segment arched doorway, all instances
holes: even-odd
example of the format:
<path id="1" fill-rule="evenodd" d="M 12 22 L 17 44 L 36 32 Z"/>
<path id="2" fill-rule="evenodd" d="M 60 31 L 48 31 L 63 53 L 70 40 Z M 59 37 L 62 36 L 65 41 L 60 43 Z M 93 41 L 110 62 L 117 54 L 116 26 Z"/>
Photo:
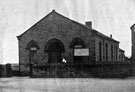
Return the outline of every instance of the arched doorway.
<path id="1" fill-rule="evenodd" d="M 36 54 L 37 50 L 39 50 L 40 49 L 37 42 L 33 40 L 32 40 L 27 44 L 26 49 L 27 50 L 29 50 L 29 58 L 30 72 L 30 77 L 34 76 L 33 75 L 33 65 L 35 62 L 34 55 Z"/>
<path id="2" fill-rule="evenodd" d="M 49 56 L 48 59 L 48 63 L 58 63 L 62 62 L 62 58 L 61 55 L 64 51 L 65 52 L 64 46 L 60 40 L 56 39 L 52 39 L 48 41 L 45 47 L 45 52 L 47 52 Z"/>

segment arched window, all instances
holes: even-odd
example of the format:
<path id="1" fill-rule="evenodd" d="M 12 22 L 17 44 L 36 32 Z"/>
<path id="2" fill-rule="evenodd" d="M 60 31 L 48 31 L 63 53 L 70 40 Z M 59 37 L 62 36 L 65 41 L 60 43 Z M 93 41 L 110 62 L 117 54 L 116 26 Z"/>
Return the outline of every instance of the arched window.
<path id="1" fill-rule="evenodd" d="M 78 38 L 74 38 L 76 39 L 73 39 L 70 45 L 70 48 L 80 47 L 84 48 L 85 46 L 85 45 L 82 39 Z"/>
<path id="2" fill-rule="evenodd" d="M 36 51 L 40 49 L 36 41 L 32 40 L 27 44 L 26 49 L 29 50 L 29 63 L 34 63 L 35 61 L 34 55 L 36 52 Z M 30 66 L 30 71 L 31 73 L 31 69 L 32 69 Z"/>
<path id="3" fill-rule="evenodd" d="M 40 49 L 36 41 L 32 40 L 27 44 L 26 49 L 31 51 L 35 50 L 39 50 Z"/>
<path id="4" fill-rule="evenodd" d="M 100 41 L 99 44 L 99 60 L 102 61 L 102 45 Z"/>
<path id="5" fill-rule="evenodd" d="M 73 39 L 70 45 L 70 49 L 71 47 L 73 50 L 73 55 L 74 53 L 74 49 L 78 49 L 79 48 L 80 49 L 81 48 L 85 48 L 86 47 L 83 40 L 77 37 L 78 38 Z M 83 63 L 83 56 L 74 56 L 74 63 Z"/>

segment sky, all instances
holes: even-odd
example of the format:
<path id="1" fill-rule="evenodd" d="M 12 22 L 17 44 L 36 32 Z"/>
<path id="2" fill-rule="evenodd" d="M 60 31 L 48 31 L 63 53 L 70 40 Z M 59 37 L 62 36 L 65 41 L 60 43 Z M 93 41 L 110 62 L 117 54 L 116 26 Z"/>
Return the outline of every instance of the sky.
<path id="1" fill-rule="evenodd" d="M 131 56 L 131 32 L 130 28 L 135 22 L 135 0 L 0 0 L 0 63 L 17 63 L 19 62 L 18 49 L 18 41 L 16 37 L 25 31 L 29 28 L 34 24 L 44 17 L 54 9 L 55 9 L 55 11 L 71 19 L 79 22 L 85 25 L 85 21 L 92 21 L 92 27 L 102 33 L 108 36 L 112 33 L 112 37 L 120 42 L 119 46 L 124 50 L 125 50 L 125 55 L 129 57 Z"/>

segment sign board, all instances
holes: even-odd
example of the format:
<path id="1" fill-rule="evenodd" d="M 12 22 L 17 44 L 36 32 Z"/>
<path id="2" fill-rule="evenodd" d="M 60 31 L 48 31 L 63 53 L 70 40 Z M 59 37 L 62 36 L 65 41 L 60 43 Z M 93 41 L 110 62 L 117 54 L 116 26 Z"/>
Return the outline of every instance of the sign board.
<path id="1" fill-rule="evenodd" d="M 36 51 L 38 49 L 35 47 L 30 48 L 31 51 Z"/>
<path id="2" fill-rule="evenodd" d="M 87 48 L 78 49 L 80 48 L 76 49 L 74 49 L 74 56 L 89 56 L 89 49 Z"/>

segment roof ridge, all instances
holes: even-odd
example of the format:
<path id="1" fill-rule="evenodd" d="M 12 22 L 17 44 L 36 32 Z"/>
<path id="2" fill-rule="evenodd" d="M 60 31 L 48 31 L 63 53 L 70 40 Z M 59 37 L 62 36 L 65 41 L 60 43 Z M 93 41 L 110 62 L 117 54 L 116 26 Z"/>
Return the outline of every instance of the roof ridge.
<path id="1" fill-rule="evenodd" d="M 69 20 L 82 26 L 88 29 L 89 30 L 94 31 L 92 32 L 100 33 L 96 35 L 100 35 L 100 36 L 109 38 L 109 39 L 114 41 L 117 42 L 119 41 L 114 40 L 116 39 L 111 38 L 104 34 L 92 28 L 90 28 L 81 23 L 67 17 L 55 11 L 55 9 L 54 9 L 44 17 L 42 18 L 37 22 L 33 25 L 20 35 L 18 37 L 17 35 L 18 41 L 23 34 L 24 34 L 34 26 L 41 21 L 51 14 L 54 13 L 55 13 Z"/>

